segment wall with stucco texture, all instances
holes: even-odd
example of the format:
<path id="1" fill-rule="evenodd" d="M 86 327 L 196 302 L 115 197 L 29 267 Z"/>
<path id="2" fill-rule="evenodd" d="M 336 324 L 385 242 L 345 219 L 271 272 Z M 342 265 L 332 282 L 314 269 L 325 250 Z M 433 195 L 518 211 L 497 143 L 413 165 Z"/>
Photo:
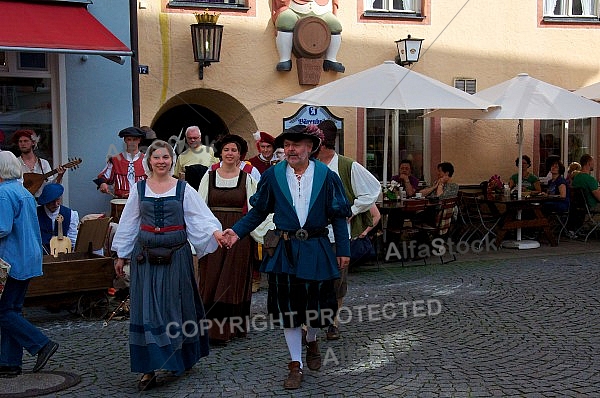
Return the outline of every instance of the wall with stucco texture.
<path id="1" fill-rule="evenodd" d="M 477 89 L 481 90 L 514 77 L 521 72 L 568 89 L 576 89 L 600 80 L 600 70 L 596 54 L 600 49 L 600 30 L 593 26 L 541 26 L 541 0 L 469 1 L 437 1 L 423 0 L 425 20 L 373 20 L 362 17 L 362 1 L 342 2 L 338 15 L 343 25 L 342 46 L 337 58 L 346 66 L 346 74 L 322 72 L 321 84 L 373 67 L 396 56 L 395 40 L 411 35 L 424 39 L 421 60 L 412 66 L 414 70 L 451 85 L 457 76 L 477 79 Z M 278 56 L 274 42 L 275 32 L 270 16 L 269 1 L 250 1 L 251 11 L 247 13 L 235 13 L 223 10 L 218 23 L 224 25 L 221 61 L 205 69 L 203 81 L 198 79 L 198 66 L 193 60 L 189 25 L 195 22 L 192 10 L 168 10 L 167 0 L 149 0 L 147 9 L 138 9 L 140 40 L 139 63 L 150 65 L 150 75 L 140 75 L 142 124 L 149 124 L 167 101 L 180 94 L 197 89 L 208 89 L 221 92 L 234 99 L 238 108 L 225 107 L 222 112 L 247 112 L 257 128 L 276 134 L 280 132 L 283 118 L 294 114 L 299 106 L 292 104 L 277 104 L 276 100 L 310 88 L 298 84 L 295 62 L 291 73 L 275 72 Z M 516 124 L 507 121 L 473 122 L 442 119 L 441 127 L 441 159 L 453 162 L 457 168 L 456 181 L 460 183 L 477 183 L 496 173 L 503 176 L 516 172 L 513 162 L 518 153 L 515 142 Z M 356 154 L 357 140 L 364 140 L 364 131 L 358 131 L 357 111 L 347 108 L 329 108 L 337 115 L 346 119 L 345 154 L 360 158 L 363 154 Z M 531 155 L 534 150 L 534 122 L 525 122 L 525 152 Z"/>

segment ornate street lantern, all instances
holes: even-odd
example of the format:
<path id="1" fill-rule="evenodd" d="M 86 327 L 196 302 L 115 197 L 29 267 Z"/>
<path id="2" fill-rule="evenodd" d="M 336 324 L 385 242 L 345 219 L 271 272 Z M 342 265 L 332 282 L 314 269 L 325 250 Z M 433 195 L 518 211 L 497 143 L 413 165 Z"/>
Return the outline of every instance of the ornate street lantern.
<path id="1" fill-rule="evenodd" d="M 219 62 L 223 30 L 223 26 L 216 23 L 220 14 L 211 14 L 205 13 L 201 14 L 195 13 L 197 23 L 191 25 L 191 32 L 194 57 L 195 62 L 199 62 L 199 79 L 203 80 L 203 68 L 209 66 L 213 62 Z"/>

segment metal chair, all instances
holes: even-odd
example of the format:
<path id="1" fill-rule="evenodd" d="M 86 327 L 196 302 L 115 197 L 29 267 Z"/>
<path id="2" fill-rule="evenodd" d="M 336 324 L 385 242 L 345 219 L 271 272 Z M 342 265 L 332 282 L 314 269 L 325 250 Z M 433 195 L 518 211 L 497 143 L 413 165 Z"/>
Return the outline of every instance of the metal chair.
<path id="1" fill-rule="evenodd" d="M 457 204 L 457 198 L 448 198 L 440 201 L 437 210 L 434 227 L 423 225 L 417 228 L 427 236 L 427 242 L 425 242 L 430 248 L 430 253 L 438 257 L 441 263 L 445 264 L 443 257 L 448 250 L 444 249 L 439 245 L 439 240 L 434 246 L 434 240 L 438 239 L 445 243 L 447 238 L 450 234 L 454 218 L 455 209 Z M 452 259 L 445 263 L 456 261 L 456 257 L 454 253 L 451 253 Z"/>
<path id="2" fill-rule="evenodd" d="M 468 222 L 471 227 L 469 235 L 463 236 L 461 240 L 465 239 L 468 243 L 477 234 L 481 235 L 481 239 L 477 239 L 474 244 L 480 248 L 488 237 L 489 236 L 496 236 L 494 229 L 501 219 L 492 213 L 486 205 L 482 204 L 478 196 L 473 196 L 463 195 L 462 200 Z"/>
<path id="3" fill-rule="evenodd" d="M 576 235 L 586 233 L 584 242 L 587 242 L 589 237 L 600 225 L 600 219 L 596 218 L 600 215 L 600 211 L 590 207 L 587 202 L 583 189 L 579 188 L 571 188 L 572 196 L 572 201 L 573 211 L 579 213 L 583 213 L 583 219 L 582 224 L 575 232 Z M 590 230 L 586 232 L 587 228 Z"/>

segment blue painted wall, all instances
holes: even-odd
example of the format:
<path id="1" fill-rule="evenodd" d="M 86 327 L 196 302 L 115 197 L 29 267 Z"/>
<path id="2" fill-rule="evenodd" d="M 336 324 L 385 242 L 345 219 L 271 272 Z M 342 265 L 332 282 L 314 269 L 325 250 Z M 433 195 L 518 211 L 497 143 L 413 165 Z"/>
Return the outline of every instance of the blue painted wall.
<path id="1" fill-rule="evenodd" d="M 124 150 L 123 140 L 117 135 L 120 130 L 133 124 L 131 89 L 131 58 L 127 57 L 125 64 L 121 65 L 98 55 L 89 55 L 84 63 L 81 55 L 71 55 L 66 56 L 66 80 L 68 152 L 68 157 L 81 157 L 83 161 L 79 169 L 69 172 L 69 206 L 78 211 L 81 216 L 91 213 L 110 212 L 110 197 L 96 190 L 96 186 L 92 181 L 105 166 L 107 157 Z M 130 48 L 129 19 L 129 1 L 125 0 L 96 1 L 88 6 L 88 11 L 124 43 Z"/>

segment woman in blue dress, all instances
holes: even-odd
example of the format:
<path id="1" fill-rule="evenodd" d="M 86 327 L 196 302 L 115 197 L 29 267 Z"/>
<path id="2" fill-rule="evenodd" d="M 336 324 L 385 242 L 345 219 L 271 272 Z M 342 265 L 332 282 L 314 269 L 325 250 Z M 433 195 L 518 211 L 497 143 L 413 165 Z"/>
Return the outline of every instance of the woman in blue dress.
<path id="1" fill-rule="evenodd" d="M 560 196 L 560 200 L 544 203 L 544 210 L 551 212 L 564 213 L 569 210 L 570 196 L 570 188 L 568 182 L 563 176 L 565 172 L 565 167 L 560 160 L 555 160 L 550 166 L 551 177 L 548 182 L 548 187 L 546 193 L 550 195 Z"/>
<path id="2" fill-rule="evenodd" d="M 138 383 L 138 390 L 147 390 L 156 386 L 156 370 L 170 371 L 174 376 L 179 376 L 192 367 L 202 357 L 208 355 L 208 334 L 203 332 L 204 309 L 195 282 L 190 242 L 194 247 L 199 258 L 217 249 L 221 225 L 194 190 L 185 182 L 173 178 L 173 149 L 166 142 L 158 140 L 148 148 L 144 162 L 149 178 L 133 186 L 122 214 L 112 247 L 119 255 L 114 267 L 118 276 L 123 276 L 123 266 L 126 259 L 131 259 L 130 292 L 131 305 L 130 314 L 130 334 L 129 338 L 131 370 L 144 374 Z M 162 258 L 157 257 L 155 248 L 163 248 Z"/>

